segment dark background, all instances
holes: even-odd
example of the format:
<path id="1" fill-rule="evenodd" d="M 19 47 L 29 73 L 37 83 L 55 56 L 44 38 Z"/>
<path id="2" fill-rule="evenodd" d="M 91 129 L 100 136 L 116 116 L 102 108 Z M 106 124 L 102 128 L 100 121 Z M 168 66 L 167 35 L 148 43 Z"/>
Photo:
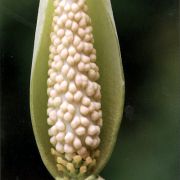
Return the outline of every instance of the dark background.
<path id="1" fill-rule="evenodd" d="M 180 180 L 180 69 L 179 28 L 179 9 L 178 1 L 174 0 L 112 0 L 112 4 L 119 38 L 120 43 L 126 83 L 126 98 L 124 115 L 116 146 L 109 162 L 102 172 L 102 176 L 109 180 Z M 1 72 L 0 76 L 1 82 L 1 144 L 1 180 L 48 180 L 52 179 L 42 162 L 40 158 L 34 138 L 31 123 L 29 105 L 29 86 L 34 37 L 38 6 L 38 0 L 5 0 L 0 2 L 0 44 L 1 50 L 0 54 Z"/>

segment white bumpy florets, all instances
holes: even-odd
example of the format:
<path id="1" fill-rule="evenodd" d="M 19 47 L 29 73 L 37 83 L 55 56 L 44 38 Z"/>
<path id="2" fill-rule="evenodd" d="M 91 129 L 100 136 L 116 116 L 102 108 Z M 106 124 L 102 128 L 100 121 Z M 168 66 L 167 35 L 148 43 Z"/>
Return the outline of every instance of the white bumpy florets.
<path id="1" fill-rule="evenodd" d="M 48 79 L 47 81 L 48 87 L 47 91 L 48 95 L 48 107 L 47 112 L 48 116 L 47 123 L 51 126 L 48 132 L 50 136 L 50 141 L 53 146 L 52 152 L 55 156 L 57 161 L 57 166 L 60 171 L 80 174 L 84 173 L 96 163 L 96 159 L 99 153 L 98 147 L 100 142 L 99 134 L 102 123 L 101 98 L 100 85 L 96 82 L 99 78 L 99 69 L 95 62 L 96 60 L 96 51 L 93 46 L 94 41 L 92 31 L 91 20 L 87 13 L 87 6 L 84 0 L 54 0 L 54 13 L 52 25 L 52 31 L 50 35 L 51 40 L 51 44 L 49 48 L 50 52 L 48 64 L 49 64 Z"/>

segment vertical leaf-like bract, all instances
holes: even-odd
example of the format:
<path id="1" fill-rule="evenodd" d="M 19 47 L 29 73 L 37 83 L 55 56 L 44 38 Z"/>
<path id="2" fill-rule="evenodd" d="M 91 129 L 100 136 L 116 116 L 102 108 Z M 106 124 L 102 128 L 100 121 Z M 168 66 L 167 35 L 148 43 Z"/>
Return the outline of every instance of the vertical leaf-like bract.
<path id="1" fill-rule="evenodd" d="M 98 174 L 105 164 L 110 156 L 115 142 L 122 115 L 124 98 L 124 81 L 117 36 L 110 4 L 109 0 L 54 0 L 42 0 L 40 2 L 34 49 L 31 78 L 30 97 L 31 114 L 34 133 L 41 156 L 44 163 L 54 178 L 65 178 L 84 179 L 93 174 Z M 89 178 L 96 178 L 92 176 Z"/>

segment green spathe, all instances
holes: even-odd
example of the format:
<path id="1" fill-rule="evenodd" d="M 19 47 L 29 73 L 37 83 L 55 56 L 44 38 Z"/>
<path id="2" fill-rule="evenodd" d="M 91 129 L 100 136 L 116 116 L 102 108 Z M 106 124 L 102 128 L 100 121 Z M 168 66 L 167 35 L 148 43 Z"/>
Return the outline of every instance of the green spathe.
<path id="1" fill-rule="evenodd" d="M 100 78 L 99 82 L 101 86 L 103 119 L 103 125 L 101 135 L 101 142 L 100 146 L 101 154 L 93 174 L 98 174 L 106 164 L 112 152 L 121 120 L 123 110 L 124 98 L 124 82 L 123 71 L 121 62 L 120 53 L 116 31 L 111 8 L 110 1 L 108 0 L 86 0 L 89 8 L 89 14 L 92 19 L 93 32 L 95 41 L 95 47 L 97 51 L 97 61 L 100 71 Z M 30 104 L 32 121 L 34 133 L 41 157 L 45 165 L 54 178 L 63 176 L 58 171 L 53 157 L 50 152 L 51 145 L 49 141 L 48 130 L 48 126 L 46 122 L 47 116 L 46 110 L 47 108 L 47 76 L 48 66 L 49 50 L 51 25 L 53 12 L 53 0 L 41 0 L 40 2 L 36 32 L 32 68 L 31 74 L 30 95 Z"/>

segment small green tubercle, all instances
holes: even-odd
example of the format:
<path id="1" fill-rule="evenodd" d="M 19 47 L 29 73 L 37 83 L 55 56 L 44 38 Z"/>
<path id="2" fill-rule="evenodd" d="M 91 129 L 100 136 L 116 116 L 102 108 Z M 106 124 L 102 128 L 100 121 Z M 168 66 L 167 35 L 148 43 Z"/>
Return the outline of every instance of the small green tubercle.
<path id="1" fill-rule="evenodd" d="M 92 175 L 90 176 L 83 180 L 106 180 L 100 176 Z M 57 177 L 56 180 L 70 180 L 68 178 L 64 177 L 65 178 Z"/>

